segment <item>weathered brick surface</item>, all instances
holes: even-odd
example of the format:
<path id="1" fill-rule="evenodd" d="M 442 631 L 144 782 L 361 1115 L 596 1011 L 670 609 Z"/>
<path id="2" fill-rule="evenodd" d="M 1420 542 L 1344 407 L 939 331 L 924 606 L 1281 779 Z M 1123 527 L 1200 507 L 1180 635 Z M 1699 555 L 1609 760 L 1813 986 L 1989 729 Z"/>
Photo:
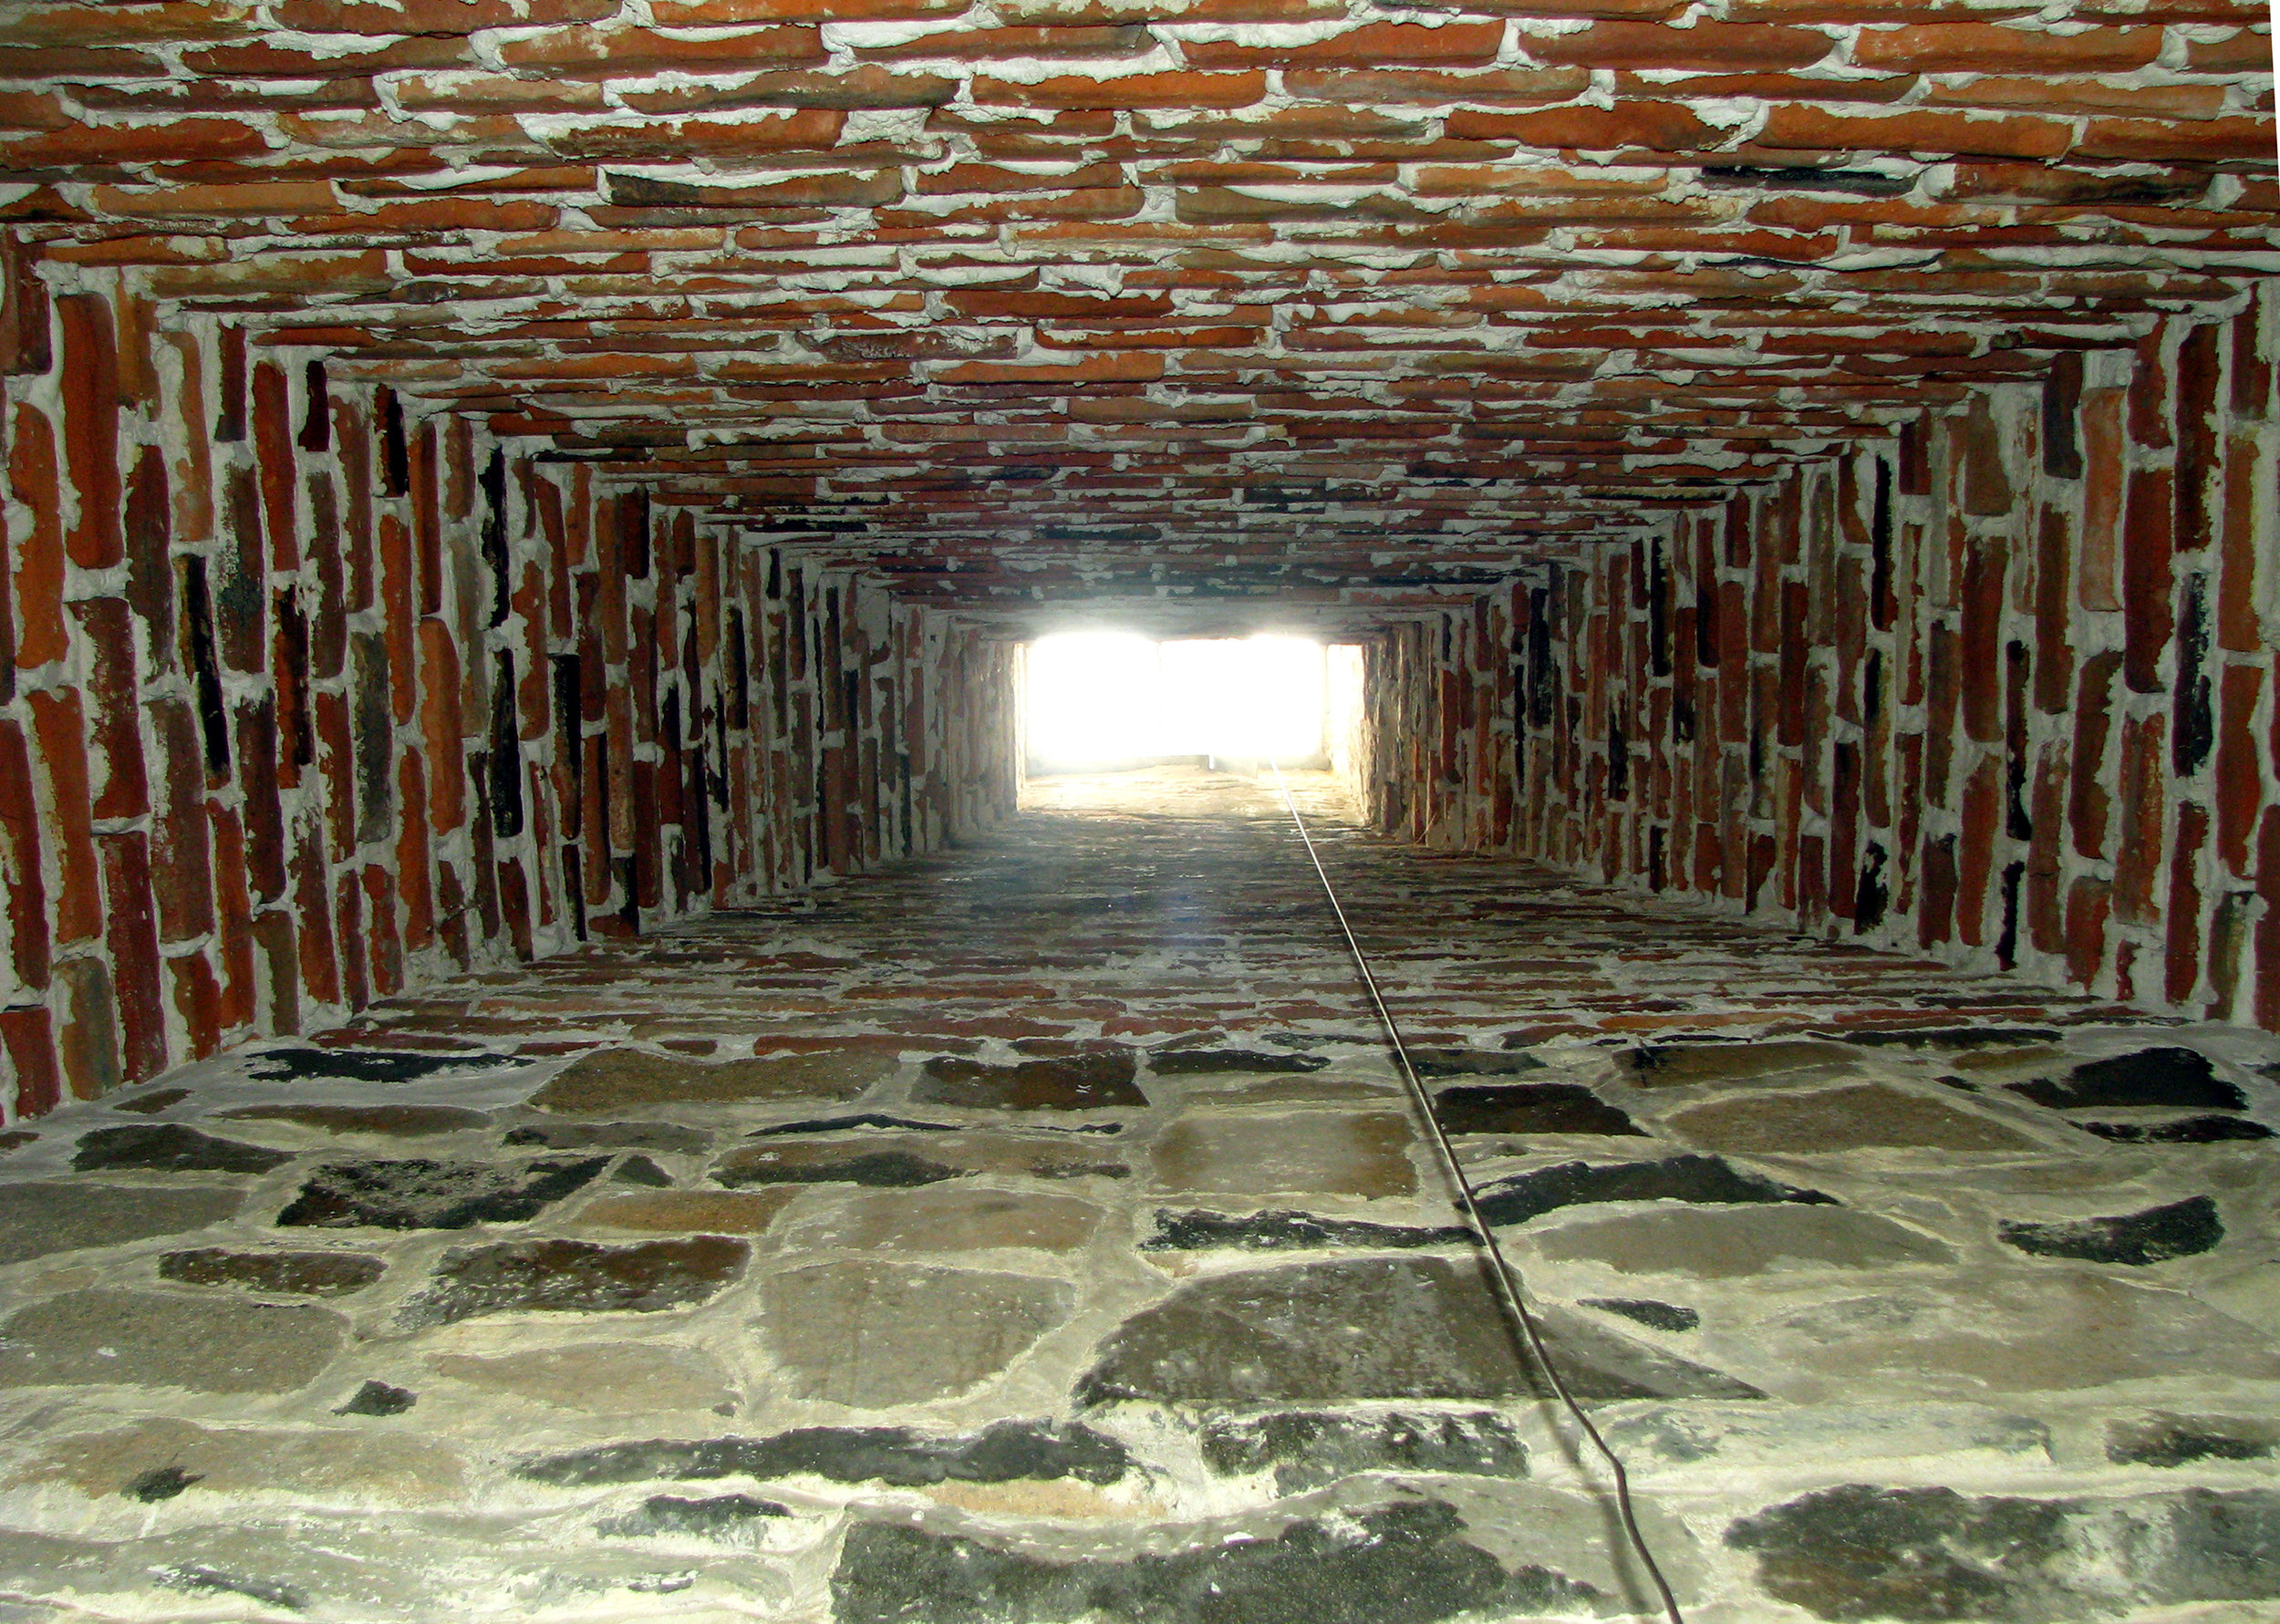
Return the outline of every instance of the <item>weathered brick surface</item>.
<path id="1" fill-rule="evenodd" d="M 1453 850 L 1510 849 L 1642 889 L 1690 891 L 1812 930 L 1929 949 L 2202 1017 L 2271 1024 L 2269 933 L 2251 943 L 2229 898 L 2259 873 L 2252 848 L 2280 801 L 2280 771 L 2263 718 L 2274 646 L 2265 631 L 2276 559 L 2269 468 L 2275 459 L 2268 370 L 2236 392 L 2232 370 L 2275 349 L 2275 304 L 2267 288 L 2231 321 L 2164 323 L 2137 351 L 2129 439 L 2119 433 L 2123 389 L 2100 384 L 2078 399 L 2080 469 L 2038 457 L 2007 462 L 2004 502 L 1974 498 L 1997 474 L 1992 448 L 2030 444 L 2047 429 L 2042 402 L 2013 388 L 1931 413 L 1891 450 L 1828 460 L 1673 534 L 1555 568 L 1487 602 L 1487 637 L 1427 621 L 1376 643 L 1359 787 L 1378 827 Z M 2209 449 L 2192 468 L 2212 522 L 2181 548 L 2174 497 L 2183 419 Z M 1860 629 L 1858 650 L 1811 628 L 1846 623 L 1863 575 L 1887 577 L 1899 612 Z M 2236 651 L 2215 667 L 2196 582 L 2222 569 L 2234 596 L 2219 603 L 2217 639 Z M 1657 631 L 1658 603 L 1687 605 L 1694 636 Z M 1696 548 L 1675 539 L 1704 522 L 1723 538 Z M 2254 548 L 2224 540 L 2223 523 L 2266 539 Z M 2254 443 L 2263 464 L 2213 448 Z M 1643 729 L 1640 700 L 1673 719 Z M 1898 803 L 1863 792 L 1891 777 Z M 1792 883 L 1799 871 L 1827 868 L 1826 884 Z"/>

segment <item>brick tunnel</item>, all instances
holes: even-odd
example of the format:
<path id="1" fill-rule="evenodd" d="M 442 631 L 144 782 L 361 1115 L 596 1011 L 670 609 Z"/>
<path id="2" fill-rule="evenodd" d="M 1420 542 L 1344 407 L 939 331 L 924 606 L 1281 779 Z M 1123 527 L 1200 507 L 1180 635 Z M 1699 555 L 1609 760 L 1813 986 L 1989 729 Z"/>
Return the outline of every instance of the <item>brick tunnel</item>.
<path id="1" fill-rule="evenodd" d="M 2267 1620 L 2280 1606 L 2280 217 L 2269 14 L 2244 0 L 16 0 L 0 13 L 0 1619 L 1052 1624 Z M 1174 644 L 1276 636 L 1331 648 L 1335 712 L 1290 766 L 1171 751 L 1070 772 L 1031 760 L 1040 638 L 1102 627 Z M 1406 1045 L 1389 1045 L 1300 837 L 1301 814 Z M 1543 1340 L 1502 1312 L 1440 1136 Z M 1630 1471 L 1636 1541 L 1579 1413 Z"/>

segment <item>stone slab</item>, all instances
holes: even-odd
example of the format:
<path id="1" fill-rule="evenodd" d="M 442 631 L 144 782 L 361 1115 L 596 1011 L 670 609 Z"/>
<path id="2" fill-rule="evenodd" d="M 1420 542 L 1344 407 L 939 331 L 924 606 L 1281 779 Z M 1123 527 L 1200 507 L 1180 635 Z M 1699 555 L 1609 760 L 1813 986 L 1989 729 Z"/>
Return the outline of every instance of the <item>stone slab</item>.
<path id="1" fill-rule="evenodd" d="M 19 1309 L 0 1325 L 0 1387 L 88 1383 L 175 1387 L 216 1393 L 286 1392 L 304 1387 L 323 1371 L 347 1340 L 347 1320 L 326 1309 L 157 1293 L 100 1289 L 69 1293 Z"/>
<path id="2" fill-rule="evenodd" d="M 633 1342 L 593 1342 L 490 1354 L 433 1354 L 425 1361 L 438 1375 L 481 1390 L 563 1408 L 604 1414 L 648 1414 L 661 1412 L 710 1411 L 733 1403 L 736 1396 L 730 1373 L 709 1353 L 678 1345 Z"/>
<path id="3" fill-rule="evenodd" d="M 1280 1193 L 1385 1197 L 1413 1195 L 1417 1188 L 1416 1174 L 1406 1153 L 1413 1138 L 1407 1120 L 1395 1112 L 1192 1113 L 1176 1120 L 1165 1130 L 1150 1151 L 1154 1184 L 1170 1192 L 1265 1195 Z"/>
<path id="4" fill-rule="evenodd" d="M 756 1236 L 766 1232 L 799 1192 L 793 1186 L 747 1192 L 659 1189 L 604 1195 L 589 1202 L 576 1215 L 575 1226 L 582 1231 L 600 1230 L 658 1234 L 706 1234 L 724 1236 Z"/>
<path id="5" fill-rule="evenodd" d="M 556 1237 L 448 1251 L 436 1267 L 430 1285 L 399 1309 L 399 1320 L 407 1328 L 452 1323 L 473 1317 L 502 1313 L 658 1312 L 708 1300 L 735 1280 L 751 1254 L 748 1244 L 710 1234 L 682 1239 L 660 1240 L 618 1246 Z"/>
<path id="6" fill-rule="evenodd" d="M 206 1187 L 159 1188 L 74 1182 L 0 1184 L 0 1266 L 59 1252 L 116 1245 L 202 1228 L 234 1216 L 244 1200 L 240 1190 Z"/>
<path id="7" fill-rule="evenodd" d="M 1783 1206 L 1772 1207 L 1678 1208 L 1580 1220 L 1528 1234 L 1529 1244 L 1542 1257 L 1556 1261 L 1597 1263 L 1624 1273 L 1687 1275 L 1705 1278 L 1740 1277 L 1780 1270 L 1823 1268 L 1861 1269 L 1954 1262 L 1956 1255 L 1945 1243 L 1885 1218 L 1837 1206 Z"/>
<path id="8" fill-rule="evenodd" d="M 546 1082 L 528 1102 L 537 1109 L 567 1115 L 600 1115 L 636 1108 L 674 1105 L 717 1105 L 795 1098 L 851 1099 L 894 1077 L 900 1067 L 895 1057 L 871 1049 L 852 1049 L 721 1062 L 703 1062 L 663 1057 L 631 1049 L 603 1050 L 585 1055 Z"/>
<path id="9" fill-rule="evenodd" d="M 1842 1152 L 1883 1147 L 1992 1153 L 2035 1151 L 2041 1148 L 2034 1140 L 1998 1122 L 1933 1099 L 1873 1083 L 1837 1089 L 1724 1099 L 1682 1110 L 1666 1120 L 1666 1126 L 1704 1149 L 1741 1153 Z"/>
<path id="10" fill-rule="evenodd" d="M 953 1253 L 1010 1248 L 1067 1254 L 1089 1246 L 1101 1222 L 1102 1209 L 1089 1202 L 1060 1195 L 1011 1193 L 986 1187 L 958 1184 L 856 1197 L 838 1211 L 801 1226 L 796 1242 L 805 1247 Z"/>
<path id="11" fill-rule="evenodd" d="M 1073 1310 L 1077 1294 L 1066 1282 L 963 1269 L 864 1261 L 811 1266 L 772 1277 L 763 1284 L 760 1335 L 793 1395 L 865 1410 L 926 1402 L 966 1392 L 1001 1373 Z"/>

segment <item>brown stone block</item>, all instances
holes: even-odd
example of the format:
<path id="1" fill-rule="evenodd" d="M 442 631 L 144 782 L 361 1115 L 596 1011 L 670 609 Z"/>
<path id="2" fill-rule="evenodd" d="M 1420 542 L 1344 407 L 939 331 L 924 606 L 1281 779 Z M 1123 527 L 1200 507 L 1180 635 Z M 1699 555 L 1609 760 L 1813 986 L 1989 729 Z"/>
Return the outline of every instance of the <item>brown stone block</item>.
<path id="1" fill-rule="evenodd" d="M 14 1116 L 17 1119 L 43 1114 L 61 1103 L 62 1081 L 49 1010 L 44 1007 L 33 1006 L 0 1009 L 0 1046 L 5 1048 L 15 1075 Z"/>
<path id="2" fill-rule="evenodd" d="M 19 626 L 15 641 L 14 664 L 22 668 L 36 667 L 63 657 L 68 647 L 63 605 L 66 556 L 61 518 L 61 502 L 53 434 L 46 415 L 28 404 L 18 404 L 14 414 L 9 459 L 9 491 L 28 509 L 29 531 L 16 548 L 13 586 Z"/>
<path id="3" fill-rule="evenodd" d="M 102 913 L 97 856 L 92 837 L 89 779 L 79 694 L 73 689 L 38 691 L 27 696 L 35 745 L 46 781 L 47 814 L 42 826 L 53 841 L 58 876 L 54 925 L 56 941 L 67 944 L 93 938 L 100 933 Z"/>

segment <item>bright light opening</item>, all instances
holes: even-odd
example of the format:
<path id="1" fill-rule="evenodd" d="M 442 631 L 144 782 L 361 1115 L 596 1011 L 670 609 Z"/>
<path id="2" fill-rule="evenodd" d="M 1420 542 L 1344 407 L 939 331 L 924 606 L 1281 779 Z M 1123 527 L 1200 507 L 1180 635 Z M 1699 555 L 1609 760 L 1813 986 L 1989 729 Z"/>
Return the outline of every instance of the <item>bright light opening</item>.
<path id="1" fill-rule="evenodd" d="M 1326 665 L 1323 646 L 1298 637 L 1260 636 L 1245 639 L 1154 641 L 1132 634 L 1083 633 L 1047 636 L 1030 646 L 1027 657 L 1028 752 L 1032 771 L 1062 771 L 1201 757 L 1247 760 L 1270 755 L 1286 765 L 1318 763 L 1325 743 Z"/>

